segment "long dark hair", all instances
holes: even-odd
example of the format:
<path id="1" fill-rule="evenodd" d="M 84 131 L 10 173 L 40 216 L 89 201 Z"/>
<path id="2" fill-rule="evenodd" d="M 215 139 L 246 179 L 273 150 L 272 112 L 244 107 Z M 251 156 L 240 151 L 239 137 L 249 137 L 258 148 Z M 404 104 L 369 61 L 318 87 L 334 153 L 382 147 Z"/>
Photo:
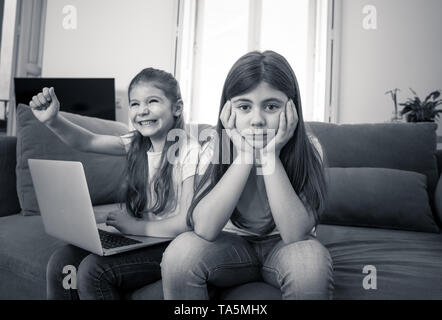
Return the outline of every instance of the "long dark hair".
<path id="1" fill-rule="evenodd" d="M 274 88 L 284 93 L 295 103 L 298 116 L 298 124 L 293 136 L 287 143 L 281 151 L 280 158 L 293 188 L 298 195 L 303 194 L 304 203 L 313 214 L 317 224 L 324 205 L 326 187 L 323 164 L 319 152 L 313 146 L 309 139 L 303 118 L 301 101 L 298 83 L 294 72 L 285 58 L 276 52 L 270 51 L 260 52 L 254 51 L 243 56 L 234 64 L 226 78 L 223 89 L 220 106 L 220 113 L 225 103 L 234 97 L 251 91 L 257 87 L 261 82 L 265 82 Z M 233 143 L 229 143 L 230 150 L 226 153 L 223 149 L 223 139 L 218 139 L 219 146 L 218 159 L 213 159 L 206 171 L 200 179 L 195 191 L 193 200 L 188 212 L 187 223 L 193 225 L 193 212 L 198 203 L 209 193 L 231 165 L 223 163 L 222 154 L 230 154 L 232 159 L 232 153 Z M 239 214 L 235 208 L 232 218 L 232 223 L 237 224 L 239 219 Z M 224 128 L 219 119 L 216 129 L 219 138 Z M 271 231 L 274 227 L 274 220 L 265 228 L 265 232 Z M 207 181 L 211 183 L 205 188 Z"/>
<path id="2" fill-rule="evenodd" d="M 144 136 L 135 130 L 133 133 L 133 138 L 127 155 L 127 159 L 125 193 L 125 202 L 127 211 L 136 217 L 142 218 L 142 211 L 147 210 L 157 215 L 176 208 L 177 202 L 173 179 L 173 165 L 167 159 L 167 152 L 169 148 L 176 141 L 166 141 L 162 154 L 160 162 L 160 168 L 152 178 L 151 183 L 148 182 L 148 164 L 147 151 L 149 151 L 152 145 L 150 138 Z M 171 74 L 164 71 L 152 68 L 148 68 L 143 70 L 133 78 L 129 86 L 128 95 L 135 85 L 150 83 L 163 91 L 165 95 L 170 101 L 173 107 L 177 104 L 182 102 L 179 84 L 175 78 Z M 175 120 L 173 128 L 184 129 L 184 122 L 182 112 Z"/>

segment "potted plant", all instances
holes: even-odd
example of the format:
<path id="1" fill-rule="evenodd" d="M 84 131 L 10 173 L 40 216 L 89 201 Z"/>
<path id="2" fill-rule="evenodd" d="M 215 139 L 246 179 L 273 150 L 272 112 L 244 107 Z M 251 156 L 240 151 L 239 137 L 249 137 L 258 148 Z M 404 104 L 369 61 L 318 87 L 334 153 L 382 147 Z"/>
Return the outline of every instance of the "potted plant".
<path id="1" fill-rule="evenodd" d="M 414 94 L 414 98 L 410 98 L 404 103 L 399 104 L 404 107 L 400 113 L 402 115 L 406 115 L 406 122 L 434 122 L 439 116 L 442 111 L 436 107 L 442 104 L 442 99 L 440 99 L 440 90 L 432 92 L 422 101 L 418 96 L 414 90 L 410 88 L 410 91 Z"/>

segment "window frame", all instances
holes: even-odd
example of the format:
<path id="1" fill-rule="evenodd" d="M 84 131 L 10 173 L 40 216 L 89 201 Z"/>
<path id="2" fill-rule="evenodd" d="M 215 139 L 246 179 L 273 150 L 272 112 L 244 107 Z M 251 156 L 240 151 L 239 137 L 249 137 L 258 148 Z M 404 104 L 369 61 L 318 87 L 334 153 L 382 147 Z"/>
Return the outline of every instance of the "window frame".
<path id="1" fill-rule="evenodd" d="M 329 0 L 328 9 L 327 43 L 327 58 L 326 81 L 326 94 L 325 122 L 334 123 L 339 123 L 339 92 L 340 78 L 341 36 L 341 30 L 342 0 Z"/>
<path id="2" fill-rule="evenodd" d="M 321 113 L 322 122 L 337 123 L 338 119 L 340 48 L 340 23 L 342 0 L 311 0 L 309 6 L 309 19 L 308 38 L 312 40 L 308 42 L 307 63 L 313 72 L 308 72 L 306 104 L 314 108 L 313 104 L 317 101 L 314 97 L 320 93 L 324 109 Z M 178 46 L 176 60 L 176 76 L 182 88 L 183 99 L 188 107 L 189 112 L 185 114 L 186 123 L 195 123 L 195 113 L 198 107 L 194 104 L 196 92 L 195 88 L 199 88 L 201 70 L 198 62 L 201 58 L 200 44 L 202 31 L 199 27 L 205 20 L 201 13 L 204 9 L 204 0 L 179 0 Z M 259 50 L 260 46 L 262 0 L 249 0 L 249 16 L 248 47 L 249 51 Z M 322 27 L 319 23 L 326 23 L 326 43 L 323 43 L 323 55 L 318 54 L 318 29 Z M 318 80 L 318 67 L 326 68 L 323 73 L 325 78 L 320 80 L 324 82 L 324 88 L 318 93 L 315 84 Z M 320 14 L 321 10 L 327 10 L 326 21 L 322 20 Z M 324 59 L 322 66 L 319 59 Z M 188 41 L 183 41 L 186 36 Z"/>

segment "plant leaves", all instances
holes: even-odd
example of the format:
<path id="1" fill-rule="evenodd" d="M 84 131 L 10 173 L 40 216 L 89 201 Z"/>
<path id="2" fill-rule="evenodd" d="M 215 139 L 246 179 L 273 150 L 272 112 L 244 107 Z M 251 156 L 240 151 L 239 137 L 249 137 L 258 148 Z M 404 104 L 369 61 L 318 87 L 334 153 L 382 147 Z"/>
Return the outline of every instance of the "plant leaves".
<path id="1" fill-rule="evenodd" d="M 403 115 L 413 110 L 412 109 L 410 106 L 405 106 L 400 112 L 401 115 Z"/>
<path id="2" fill-rule="evenodd" d="M 426 102 L 431 99 L 436 100 L 440 95 L 440 91 L 436 90 L 436 91 L 431 92 L 426 98 L 424 102 Z"/>
<path id="3" fill-rule="evenodd" d="M 417 96 L 417 93 L 411 88 L 409 88 L 410 91 L 416 96 Z"/>

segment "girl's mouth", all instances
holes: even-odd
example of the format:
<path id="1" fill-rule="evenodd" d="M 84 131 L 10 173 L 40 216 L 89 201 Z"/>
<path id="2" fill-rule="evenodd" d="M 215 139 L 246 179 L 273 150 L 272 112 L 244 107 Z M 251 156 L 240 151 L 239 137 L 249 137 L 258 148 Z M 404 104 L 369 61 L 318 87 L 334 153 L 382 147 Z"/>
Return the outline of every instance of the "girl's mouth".
<path id="1" fill-rule="evenodd" d="M 137 122 L 142 126 L 151 126 L 155 124 L 156 124 L 157 120 L 146 120 L 142 121 Z"/>

